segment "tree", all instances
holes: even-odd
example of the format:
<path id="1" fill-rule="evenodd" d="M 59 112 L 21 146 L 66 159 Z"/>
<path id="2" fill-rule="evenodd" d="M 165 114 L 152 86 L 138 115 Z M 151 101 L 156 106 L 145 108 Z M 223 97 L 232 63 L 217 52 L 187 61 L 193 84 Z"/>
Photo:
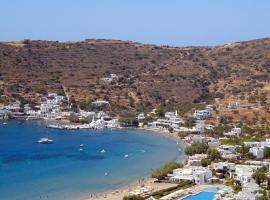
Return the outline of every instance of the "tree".
<path id="1" fill-rule="evenodd" d="M 185 153 L 190 156 L 196 154 L 205 154 L 207 152 L 208 146 L 207 144 L 200 143 L 196 143 L 191 145 L 187 147 L 186 146 Z"/>
<path id="2" fill-rule="evenodd" d="M 172 127 L 169 127 L 168 130 L 171 134 L 174 130 Z"/>
<path id="3" fill-rule="evenodd" d="M 266 168 L 261 168 L 257 169 L 252 175 L 252 178 L 255 179 L 256 183 L 259 184 L 259 185 L 267 179 L 267 174 L 266 176 L 267 170 Z"/>
<path id="4" fill-rule="evenodd" d="M 264 158 L 270 158 L 270 148 L 269 147 L 265 147 L 264 150 Z"/>
<path id="5" fill-rule="evenodd" d="M 137 195 L 133 195 L 129 196 L 125 196 L 123 199 L 124 200 L 142 200 L 146 199 L 142 197 Z"/>
<path id="6" fill-rule="evenodd" d="M 170 162 L 172 163 L 169 163 L 163 166 L 163 167 L 152 172 L 152 178 L 155 178 L 160 180 L 164 178 L 170 173 L 172 173 L 174 169 L 180 168 L 184 166 L 183 165 L 179 163 L 174 162 Z"/>
<path id="7" fill-rule="evenodd" d="M 185 120 L 185 127 L 192 128 L 196 121 L 197 120 L 193 117 L 187 117 Z"/>
<path id="8" fill-rule="evenodd" d="M 70 122 L 77 123 L 79 122 L 79 120 L 78 116 L 77 116 L 73 114 L 71 114 L 68 118 Z"/>
<path id="9" fill-rule="evenodd" d="M 208 160 L 209 158 L 212 162 L 213 161 L 221 159 L 221 156 L 218 150 L 217 149 L 210 148 L 207 150 L 207 154 Z"/>
<path id="10" fill-rule="evenodd" d="M 165 113 L 165 110 L 163 106 L 159 106 L 156 110 L 157 111 L 155 111 L 158 117 L 164 117 Z"/>
<path id="11" fill-rule="evenodd" d="M 206 167 L 211 164 L 211 160 L 209 159 L 205 158 L 201 160 L 201 165 L 204 167 Z"/>

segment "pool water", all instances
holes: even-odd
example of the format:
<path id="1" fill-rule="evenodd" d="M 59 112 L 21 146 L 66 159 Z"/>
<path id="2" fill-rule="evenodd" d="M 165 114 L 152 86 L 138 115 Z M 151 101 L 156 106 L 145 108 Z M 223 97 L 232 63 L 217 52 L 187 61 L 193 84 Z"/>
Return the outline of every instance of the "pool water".
<path id="1" fill-rule="evenodd" d="M 197 194 L 198 195 L 189 196 L 183 199 L 186 200 L 213 200 L 216 193 L 217 192 L 206 192 L 204 191 Z"/>

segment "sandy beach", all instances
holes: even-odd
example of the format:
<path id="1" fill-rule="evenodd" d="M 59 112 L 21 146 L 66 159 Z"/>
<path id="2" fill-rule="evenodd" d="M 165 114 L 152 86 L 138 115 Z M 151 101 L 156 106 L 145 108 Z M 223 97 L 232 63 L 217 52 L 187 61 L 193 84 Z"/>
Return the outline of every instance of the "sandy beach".
<path id="1" fill-rule="evenodd" d="M 95 199 L 108 200 L 122 200 L 124 196 L 127 196 L 131 194 L 129 192 L 133 191 L 140 190 L 142 186 L 147 187 L 147 186 L 152 188 L 152 192 L 154 192 L 171 187 L 175 186 L 178 184 L 168 183 L 154 183 L 154 181 L 155 179 L 150 178 L 143 181 L 138 182 L 129 186 L 115 190 L 110 191 L 102 193 L 99 193 L 90 197 L 84 200 L 91 200 Z"/>

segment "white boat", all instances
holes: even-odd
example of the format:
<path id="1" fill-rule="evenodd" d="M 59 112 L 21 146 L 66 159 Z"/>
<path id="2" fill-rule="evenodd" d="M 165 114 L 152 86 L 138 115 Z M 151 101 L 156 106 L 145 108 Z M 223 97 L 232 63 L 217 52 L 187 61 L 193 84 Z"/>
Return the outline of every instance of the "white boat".
<path id="1" fill-rule="evenodd" d="M 49 144 L 53 143 L 53 140 L 46 138 L 42 138 L 36 142 L 39 144 Z"/>
<path id="2" fill-rule="evenodd" d="M 79 151 L 83 151 L 85 149 L 81 148 L 80 147 Z"/>
<path id="3" fill-rule="evenodd" d="M 80 144 L 80 147 L 84 147 L 84 145 L 82 144 Z"/>
<path id="4" fill-rule="evenodd" d="M 104 175 L 107 176 L 108 174 L 106 171 Z"/>
<path id="5" fill-rule="evenodd" d="M 130 156 L 127 154 L 123 157 L 128 158 Z"/>
<path id="6" fill-rule="evenodd" d="M 4 122 L 3 125 L 6 125 L 8 123 Z"/>
<path id="7" fill-rule="evenodd" d="M 106 150 L 104 149 L 99 152 L 103 153 L 106 153 Z"/>

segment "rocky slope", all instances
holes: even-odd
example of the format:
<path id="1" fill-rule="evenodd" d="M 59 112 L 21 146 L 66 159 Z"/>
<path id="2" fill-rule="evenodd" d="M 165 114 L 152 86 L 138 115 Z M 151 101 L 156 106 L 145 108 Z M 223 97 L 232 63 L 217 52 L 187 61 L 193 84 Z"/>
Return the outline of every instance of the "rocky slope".
<path id="1" fill-rule="evenodd" d="M 82 42 L 67 42 L 63 43 L 52 41 L 33 41 L 27 40 L 20 42 L 0 43 L 0 101 L 4 103 L 11 100 L 22 99 L 32 102 L 38 102 L 47 91 L 61 93 L 65 92 L 68 97 L 72 97 L 82 108 L 88 107 L 89 103 L 96 99 L 104 99 L 110 101 L 112 108 L 119 110 L 140 110 L 151 109 L 161 103 L 169 108 L 177 108 L 188 109 L 195 104 L 216 101 L 239 100 L 249 102 L 259 102 L 264 105 L 268 104 L 270 72 L 270 39 L 260 39 L 246 42 L 241 42 L 214 47 L 190 47 L 180 48 L 164 46 L 146 45 L 132 42 L 109 40 L 86 40 Z M 110 83 L 101 79 L 112 73 L 118 75 L 119 79 Z"/>

